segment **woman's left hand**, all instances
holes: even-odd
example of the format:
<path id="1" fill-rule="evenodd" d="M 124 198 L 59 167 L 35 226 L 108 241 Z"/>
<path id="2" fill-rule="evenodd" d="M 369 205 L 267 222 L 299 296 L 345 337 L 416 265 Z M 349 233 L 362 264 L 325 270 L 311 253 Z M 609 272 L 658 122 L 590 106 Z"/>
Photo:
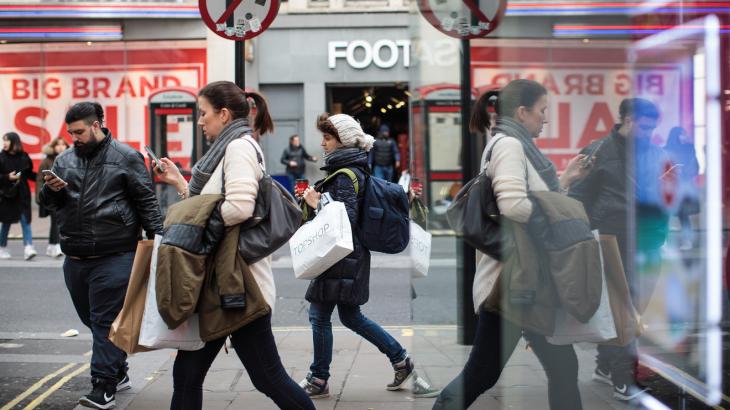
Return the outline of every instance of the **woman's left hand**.
<path id="1" fill-rule="evenodd" d="M 321 194 L 314 189 L 314 187 L 310 186 L 303 192 L 303 197 L 306 203 L 312 208 L 316 209 L 320 200 Z"/>

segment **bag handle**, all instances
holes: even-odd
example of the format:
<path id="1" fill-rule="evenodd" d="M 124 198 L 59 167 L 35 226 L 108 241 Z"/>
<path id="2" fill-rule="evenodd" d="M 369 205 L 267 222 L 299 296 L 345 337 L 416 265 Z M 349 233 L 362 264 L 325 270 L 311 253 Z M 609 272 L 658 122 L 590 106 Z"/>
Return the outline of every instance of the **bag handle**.
<path id="1" fill-rule="evenodd" d="M 492 152 L 497 142 L 502 139 L 509 137 L 505 135 L 503 136 L 497 137 L 496 136 L 494 140 L 490 141 L 491 145 L 485 151 L 483 154 L 481 163 L 484 163 L 484 167 L 482 168 L 482 172 L 486 172 L 486 169 L 491 159 Z M 526 162 L 525 163 L 525 182 L 527 187 L 527 191 L 530 192 L 529 181 L 529 171 L 527 165 L 528 158 L 525 158 Z"/>
<path id="2" fill-rule="evenodd" d="M 267 175 L 266 171 L 264 167 L 263 160 L 261 154 L 254 144 L 244 136 L 243 139 L 251 144 L 256 154 L 259 165 L 264 175 Z M 223 157 L 222 172 L 222 187 L 221 192 L 225 197 L 225 152 Z"/>
<path id="3" fill-rule="evenodd" d="M 341 168 L 336 171 L 324 179 L 319 185 L 320 187 L 333 178 L 338 174 L 345 174 L 349 176 L 353 183 L 356 195 L 358 194 L 359 190 L 359 183 L 356 174 L 351 169 L 347 168 Z"/>

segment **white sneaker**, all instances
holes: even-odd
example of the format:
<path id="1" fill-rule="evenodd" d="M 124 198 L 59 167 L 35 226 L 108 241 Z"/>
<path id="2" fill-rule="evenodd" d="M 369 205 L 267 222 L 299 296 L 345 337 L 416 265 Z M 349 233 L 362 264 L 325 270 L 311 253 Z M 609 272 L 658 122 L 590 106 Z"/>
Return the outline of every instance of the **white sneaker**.
<path id="1" fill-rule="evenodd" d="M 63 252 L 62 252 L 60 244 L 55 244 L 52 252 L 52 257 L 57 258 L 65 255 L 64 254 Z"/>
<path id="2" fill-rule="evenodd" d="M 47 247 L 46 251 L 46 255 L 50 257 L 54 257 L 55 255 L 55 245 L 49 244 Z"/>
<path id="3" fill-rule="evenodd" d="M 35 257 L 38 254 L 32 245 L 26 245 L 24 249 L 24 256 L 25 260 L 30 260 Z"/>
<path id="4" fill-rule="evenodd" d="M 0 247 L 0 259 L 9 259 L 13 256 L 7 251 L 6 247 Z"/>

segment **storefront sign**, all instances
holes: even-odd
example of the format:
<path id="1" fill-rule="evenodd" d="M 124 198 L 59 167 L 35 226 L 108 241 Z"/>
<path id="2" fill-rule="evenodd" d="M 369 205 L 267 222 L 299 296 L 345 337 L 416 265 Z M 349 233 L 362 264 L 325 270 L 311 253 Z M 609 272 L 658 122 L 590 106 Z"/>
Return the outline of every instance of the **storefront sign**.
<path id="1" fill-rule="evenodd" d="M 117 139 L 138 149 L 147 144 L 148 98 L 156 90 L 167 87 L 184 87 L 199 88 L 205 81 L 205 64 L 206 60 L 205 41 L 186 41 L 163 44 L 154 42 L 112 43 L 91 47 L 84 45 L 58 45 L 54 50 L 43 52 L 41 46 L 36 44 L 0 46 L 0 119 L 0 130 L 18 132 L 26 150 L 36 162 L 42 159 L 42 147 L 56 137 L 68 138 L 64 116 L 70 106 L 80 101 L 97 101 L 104 107 L 106 125 Z"/>
<path id="2" fill-rule="evenodd" d="M 418 6 L 421 13 L 426 20 L 437 29 L 445 34 L 455 38 L 468 39 L 484 37 L 497 28 L 501 19 L 504 15 L 507 7 L 507 0 L 418 0 Z"/>
<path id="3" fill-rule="evenodd" d="M 410 48 L 411 40 L 390 40 L 384 39 L 371 44 L 367 41 L 363 40 L 343 41 L 330 41 L 328 44 L 328 65 L 330 69 L 336 68 L 338 59 L 344 59 L 350 67 L 357 69 L 365 69 L 373 64 L 378 67 L 385 69 L 394 67 L 400 61 L 403 67 L 409 67 L 411 63 Z"/>
<path id="4" fill-rule="evenodd" d="M 270 26 L 278 13 L 281 0 L 252 0 L 248 1 L 240 0 L 199 0 L 199 8 L 201 17 L 208 28 L 221 37 L 231 40 L 243 41 L 258 36 Z"/>

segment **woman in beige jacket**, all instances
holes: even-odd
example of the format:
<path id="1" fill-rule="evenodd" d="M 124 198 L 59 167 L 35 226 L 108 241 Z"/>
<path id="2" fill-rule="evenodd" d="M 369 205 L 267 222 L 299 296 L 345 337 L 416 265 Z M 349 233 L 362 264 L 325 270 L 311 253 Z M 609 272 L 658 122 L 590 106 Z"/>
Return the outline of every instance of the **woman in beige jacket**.
<path id="1" fill-rule="evenodd" d="M 572 182 L 582 178 L 591 164 L 583 154 L 571 160 L 562 176 L 558 178 L 555 167 L 539 150 L 533 140 L 538 137 L 547 121 L 547 90 L 541 85 L 531 80 L 515 80 L 501 90 L 497 102 L 497 123 L 491 130 L 492 136 L 485 150 L 493 149 L 489 163 L 483 154 L 481 165 L 491 179 L 498 207 L 502 216 L 519 223 L 526 223 L 532 212 L 532 204 L 528 197 L 528 191 L 552 190 L 565 192 Z M 544 336 L 526 330 L 483 307 L 502 269 L 500 261 L 477 251 L 477 265 L 473 288 L 473 300 L 478 319 L 477 329 L 471 353 L 462 372 L 444 388 L 434 405 L 433 409 L 461 409 L 469 407 L 479 396 L 494 386 L 520 338 L 524 336 L 542 364 L 548 378 L 549 403 L 552 410 L 573 410 L 582 408 L 577 382 L 578 362 L 572 345 L 560 346 L 549 344 Z M 477 102 L 474 118 L 488 119 L 484 112 L 491 96 L 487 94 Z M 492 125 L 481 119 L 480 124 L 471 123 L 482 130 Z"/>
<path id="2" fill-rule="evenodd" d="M 219 207 L 226 227 L 240 224 L 253 215 L 259 182 L 265 172 L 264 165 L 258 162 L 257 153 L 264 157 L 254 135 L 262 135 L 274 129 L 266 102 L 260 94 L 244 92 L 232 82 L 222 81 L 208 84 L 198 93 L 199 125 L 212 145 L 206 154 L 194 165 L 192 178 L 188 184 L 171 159 L 161 158 L 163 171 L 157 170 L 160 179 L 176 188 L 181 198 L 202 194 L 220 194 L 225 183 L 224 200 Z M 230 336 L 235 351 L 248 373 L 256 389 L 270 397 L 278 407 L 288 409 L 315 409 L 306 392 L 291 379 L 282 365 L 273 336 L 270 313 L 232 332 Z M 207 342 L 202 349 L 195 351 L 178 351 L 173 368 L 173 379 L 174 387 L 171 409 L 202 409 L 202 385 L 206 374 L 228 336 Z M 276 297 L 270 255 L 249 267 L 266 301 L 273 310 Z M 253 129 L 248 124 L 250 108 L 248 98 L 255 102 L 257 111 Z"/>

